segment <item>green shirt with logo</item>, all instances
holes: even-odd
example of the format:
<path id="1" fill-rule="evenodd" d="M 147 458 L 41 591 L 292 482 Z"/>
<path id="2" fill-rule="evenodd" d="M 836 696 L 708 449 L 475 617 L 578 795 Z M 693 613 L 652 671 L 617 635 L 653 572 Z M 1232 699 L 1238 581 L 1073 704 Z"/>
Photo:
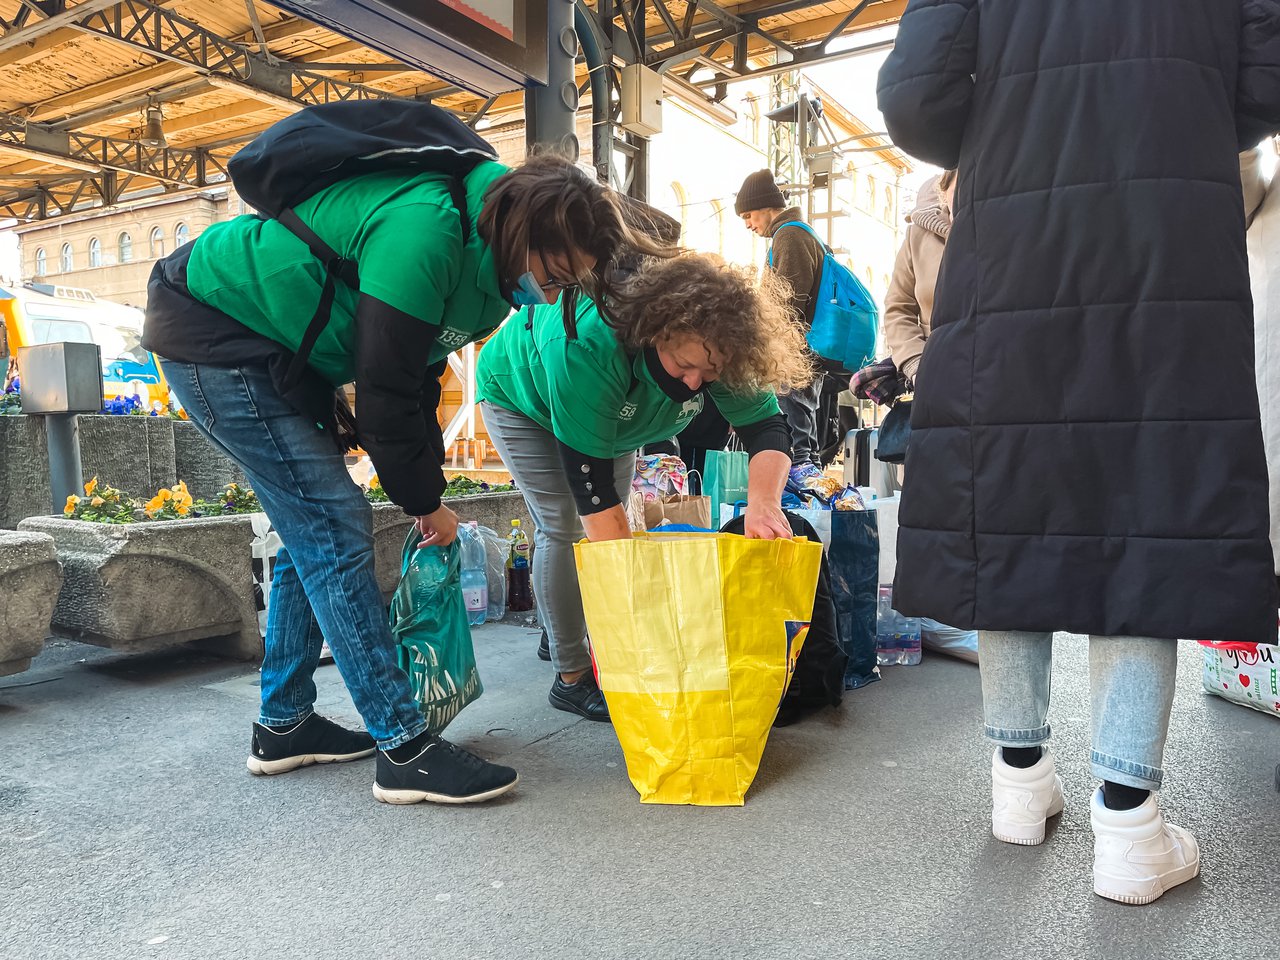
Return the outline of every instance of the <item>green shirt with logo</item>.
<path id="1" fill-rule="evenodd" d="M 570 448 L 594 458 L 614 458 L 681 432 L 701 410 L 708 395 L 732 426 L 748 426 L 779 413 L 778 401 L 772 391 L 738 394 L 717 382 L 688 402 L 675 401 L 663 392 L 649 371 L 641 351 L 630 357 L 589 298 L 581 297 L 577 309 L 577 338 L 566 335 L 559 303 L 534 308 L 532 329 L 528 328 L 530 314 L 527 308 L 513 315 L 480 351 L 477 376 L 478 398 L 529 417 Z"/>
<path id="2" fill-rule="evenodd" d="M 360 292 L 338 282 L 331 317 L 309 357 L 309 365 L 336 386 L 352 381 L 355 374 L 355 312 L 361 292 L 441 329 L 430 358 L 433 363 L 497 328 L 512 309 L 501 294 L 494 258 L 475 227 L 487 188 L 508 169 L 497 162 L 480 163 L 464 180 L 472 231 L 464 247 L 460 222 L 444 174 L 401 170 L 386 171 L 347 179 L 320 191 L 295 207 L 300 217 L 334 250 L 359 264 Z M 302 241 L 277 221 L 248 215 L 211 226 L 195 241 L 186 274 L 192 295 L 259 333 L 295 351 L 315 311 L 324 282 L 324 269 Z"/>

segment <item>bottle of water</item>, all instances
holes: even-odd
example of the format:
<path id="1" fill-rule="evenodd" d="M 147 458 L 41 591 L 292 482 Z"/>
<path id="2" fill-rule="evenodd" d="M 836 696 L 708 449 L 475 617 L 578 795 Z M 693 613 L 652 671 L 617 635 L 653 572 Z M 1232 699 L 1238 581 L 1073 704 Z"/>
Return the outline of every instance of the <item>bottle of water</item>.
<path id="1" fill-rule="evenodd" d="M 876 614 L 876 648 L 878 665 L 898 664 L 898 651 L 896 643 L 896 614 L 892 607 L 892 585 L 880 584 L 878 592 Z"/>
<path id="2" fill-rule="evenodd" d="M 905 617 L 893 609 L 892 584 L 882 584 L 879 588 L 877 603 L 876 633 L 877 661 L 878 665 L 913 665 L 921 662 L 921 630 L 919 618 Z"/>
<path id="3" fill-rule="evenodd" d="M 460 583 L 470 625 L 485 624 L 488 607 L 488 592 L 485 544 L 475 521 L 460 526 L 458 538 L 461 555 L 461 570 Z"/>
<path id="4" fill-rule="evenodd" d="M 899 641 L 899 664 L 908 665 L 920 664 L 922 657 L 921 623 L 918 617 L 906 617 L 898 614 L 900 626 Z"/>

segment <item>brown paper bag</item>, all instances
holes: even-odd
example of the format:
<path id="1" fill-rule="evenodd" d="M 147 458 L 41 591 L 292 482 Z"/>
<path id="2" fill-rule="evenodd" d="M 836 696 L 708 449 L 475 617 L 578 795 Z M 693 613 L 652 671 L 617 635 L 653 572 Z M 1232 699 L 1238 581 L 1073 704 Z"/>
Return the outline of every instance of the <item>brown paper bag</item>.
<path id="1" fill-rule="evenodd" d="M 684 524 L 705 529 L 714 529 L 711 524 L 711 507 L 710 498 L 705 496 L 669 495 L 660 500 L 648 501 L 644 503 L 644 514 L 646 529 L 652 530 L 666 523 Z"/>

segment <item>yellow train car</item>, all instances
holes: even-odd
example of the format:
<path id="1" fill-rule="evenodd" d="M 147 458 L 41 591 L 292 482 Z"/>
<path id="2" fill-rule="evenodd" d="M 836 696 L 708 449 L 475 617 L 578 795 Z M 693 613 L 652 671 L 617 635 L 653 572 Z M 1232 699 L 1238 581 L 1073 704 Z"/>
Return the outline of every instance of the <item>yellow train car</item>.
<path id="1" fill-rule="evenodd" d="M 168 385 L 153 355 L 141 346 L 143 312 L 136 308 L 100 298 L 87 290 L 50 284 L 29 282 L 20 286 L 0 287 L 0 308 L 9 355 L 15 355 L 18 347 L 55 342 L 96 342 L 101 351 L 105 398 L 137 396 L 145 409 L 165 409 L 170 401 Z"/>

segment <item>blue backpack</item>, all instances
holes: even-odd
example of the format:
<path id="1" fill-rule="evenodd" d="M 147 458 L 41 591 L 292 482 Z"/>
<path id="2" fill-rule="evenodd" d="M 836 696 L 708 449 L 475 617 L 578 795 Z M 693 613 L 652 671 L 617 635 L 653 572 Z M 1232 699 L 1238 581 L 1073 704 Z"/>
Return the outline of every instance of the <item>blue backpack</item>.
<path id="1" fill-rule="evenodd" d="M 782 225 L 779 230 L 789 226 L 802 228 L 819 242 L 825 252 L 812 324 L 806 338 L 811 349 L 822 358 L 841 363 L 847 370 L 855 372 L 874 359 L 880 311 L 870 293 L 848 267 L 838 261 L 833 253 L 810 226 L 802 222 L 794 221 Z M 770 247 L 768 265 L 773 267 L 773 253 Z"/>

